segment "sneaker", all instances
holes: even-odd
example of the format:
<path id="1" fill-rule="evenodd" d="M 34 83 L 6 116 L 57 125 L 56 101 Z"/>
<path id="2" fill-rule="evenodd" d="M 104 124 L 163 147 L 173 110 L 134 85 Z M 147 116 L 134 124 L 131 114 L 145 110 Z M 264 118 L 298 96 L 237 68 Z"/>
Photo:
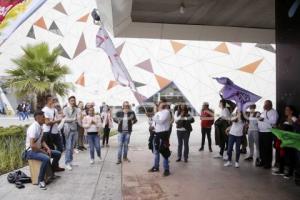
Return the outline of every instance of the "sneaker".
<path id="1" fill-rule="evenodd" d="M 43 181 L 42 180 L 39 184 L 40 189 L 45 190 L 47 189 L 46 186 L 45 182 Z"/>
<path id="2" fill-rule="evenodd" d="M 100 160 L 98 161 L 102 162 L 103 160 L 101 156 L 97 158 Z"/>
<path id="3" fill-rule="evenodd" d="M 154 167 L 152 167 L 152 168 L 147 171 L 149 172 L 159 172 L 159 169 Z"/>
<path id="4" fill-rule="evenodd" d="M 199 151 L 203 151 L 204 149 L 202 146 L 199 150 Z"/>
<path id="5" fill-rule="evenodd" d="M 292 177 L 293 176 L 289 174 L 285 174 L 283 177 L 286 179 L 291 179 Z"/>
<path id="6" fill-rule="evenodd" d="M 169 170 L 165 170 L 163 174 L 164 177 L 165 175 L 165 177 L 170 175 L 170 171 Z"/>
<path id="7" fill-rule="evenodd" d="M 248 161 L 250 162 L 253 161 L 253 158 L 254 157 L 250 156 L 248 157 L 243 160 Z"/>
<path id="8" fill-rule="evenodd" d="M 187 163 L 188 161 L 188 159 L 184 159 L 184 162 Z"/>
<path id="9" fill-rule="evenodd" d="M 240 152 L 240 154 L 247 154 L 247 150 L 245 149 L 241 149 Z"/>
<path id="10" fill-rule="evenodd" d="M 129 162 L 131 161 L 127 158 L 123 158 L 123 159 L 125 162 Z"/>
<path id="11" fill-rule="evenodd" d="M 223 165 L 226 167 L 232 166 L 232 163 L 229 161 L 228 161 Z"/>
<path id="12" fill-rule="evenodd" d="M 237 162 L 235 162 L 235 168 L 239 168 L 239 163 Z"/>
<path id="13" fill-rule="evenodd" d="M 279 171 L 280 170 L 272 172 L 272 175 L 279 176 L 279 175 L 282 176 L 284 175 L 284 173 Z"/>
<path id="14" fill-rule="evenodd" d="M 212 158 L 220 159 L 218 158 L 222 158 L 223 157 L 219 154 L 216 155 Z"/>
<path id="15" fill-rule="evenodd" d="M 90 164 L 94 164 L 94 159 L 91 159 L 90 162 Z"/>
<path id="16" fill-rule="evenodd" d="M 181 162 L 181 159 L 179 158 L 175 161 L 177 162 Z"/>
<path id="17" fill-rule="evenodd" d="M 79 152 L 79 150 L 78 149 L 74 149 L 74 153 L 78 154 Z"/>
<path id="18" fill-rule="evenodd" d="M 224 154 L 223 159 L 225 161 L 229 160 L 228 159 L 228 155 L 226 154 Z"/>
<path id="19" fill-rule="evenodd" d="M 210 147 L 209 152 L 213 152 L 212 147 L 211 149 Z"/>
<path id="20" fill-rule="evenodd" d="M 65 168 L 70 171 L 72 170 L 71 164 L 66 164 Z"/>
<path id="21" fill-rule="evenodd" d="M 106 144 L 106 147 L 110 147 L 109 144 Z"/>

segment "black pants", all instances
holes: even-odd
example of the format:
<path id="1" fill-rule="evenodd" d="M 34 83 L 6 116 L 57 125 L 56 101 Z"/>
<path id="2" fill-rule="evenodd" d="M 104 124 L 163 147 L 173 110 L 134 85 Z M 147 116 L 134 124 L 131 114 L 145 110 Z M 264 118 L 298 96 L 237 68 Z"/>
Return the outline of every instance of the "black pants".
<path id="1" fill-rule="evenodd" d="M 103 130 L 104 134 L 103 135 L 102 144 L 105 145 L 103 144 L 108 144 L 109 140 L 110 128 L 108 126 L 107 124 Z"/>
<path id="2" fill-rule="evenodd" d="M 262 163 L 262 165 L 266 168 L 271 168 L 272 166 L 273 148 L 273 144 L 272 146 L 273 140 L 273 136 L 271 132 L 259 132 L 259 142 L 260 156 Z"/>
<path id="3" fill-rule="evenodd" d="M 184 144 L 184 159 L 186 160 L 188 159 L 189 151 L 189 142 L 190 132 L 188 131 L 181 131 L 177 130 L 178 144 L 178 159 L 181 159 L 182 155 L 182 148 Z"/>
<path id="4" fill-rule="evenodd" d="M 220 142 L 220 155 L 223 156 L 225 149 L 229 148 L 228 147 L 228 135 L 224 134 L 226 133 L 221 133 L 223 134 L 220 134 L 220 139 L 221 137 Z"/>
<path id="5" fill-rule="evenodd" d="M 206 135 L 207 135 L 208 141 L 209 149 L 211 149 L 211 128 L 201 128 L 202 137 L 202 141 L 201 148 L 204 148 Z"/>
<path id="6" fill-rule="evenodd" d="M 285 148 L 284 147 L 285 155 L 282 157 L 280 157 L 279 169 L 283 174 L 285 166 L 288 166 L 288 175 L 292 175 L 291 176 L 295 173 L 294 172 L 296 166 L 297 158 L 297 150 L 293 148 L 287 148 L 289 147 Z"/>
<path id="7" fill-rule="evenodd" d="M 55 134 L 49 133 L 50 132 L 45 132 L 44 135 L 44 139 L 46 143 L 51 150 L 57 150 L 62 153 L 63 151 L 62 139 L 59 133 Z"/>

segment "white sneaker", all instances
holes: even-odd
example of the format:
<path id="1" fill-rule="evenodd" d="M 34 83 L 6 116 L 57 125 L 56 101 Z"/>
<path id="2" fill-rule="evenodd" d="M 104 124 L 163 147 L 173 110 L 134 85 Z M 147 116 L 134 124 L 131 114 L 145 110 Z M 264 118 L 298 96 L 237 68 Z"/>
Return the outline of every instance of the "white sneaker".
<path id="1" fill-rule="evenodd" d="M 46 187 L 46 185 L 44 181 L 40 181 L 42 182 L 39 182 L 39 185 L 40 189 L 44 190 L 48 189 Z"/>
<path id="2" fill-rule="evenodd" d="M 217 158 L 215 159 L 220 158 L 221 158 L 223 157 L 219 154 L 216 155 L 212 158 Z"/>
<path id="3" fill-rule="evenodd" d="M 225 167 L 229 167 L 233 165 L 232 164 L 230 161 L 227 161 L 224 165 Z"/>
<path id="4" fill-rule="evenodd" d="M 239 168 L 239 163 L 237 162 L 235 162 L 235 168 Z"/>
<path id="5" fill-rule="evenodd" d="M 228 160 L 228 155 L 226 154 L 223 155 L 223 160 L 226 161 Z"/>
<path id="6" fill-rule="evenodd" d="M 90 162 L 90 164 L 94 164 L 94 159 L 91 159 Z"/>
<path id="7" fill-rule="evenodd" d="M 66 164 L 65 168 L 70 171 L 72 170 L 72 168 L 70 164 L 71 163 L 67 164 Z"/>
<path id="8" fill-rule="evenodd" d="M 79 150 L 78 149 L 74 149 L 74 153 L 78 154 L 79 152 Z"/>

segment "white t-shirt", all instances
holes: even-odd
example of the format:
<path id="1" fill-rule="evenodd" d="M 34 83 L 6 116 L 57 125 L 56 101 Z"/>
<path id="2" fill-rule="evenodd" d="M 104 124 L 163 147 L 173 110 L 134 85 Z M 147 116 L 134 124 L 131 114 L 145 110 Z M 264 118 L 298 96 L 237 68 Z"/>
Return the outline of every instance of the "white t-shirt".
<path id="1" fill-rule="evenodd" d="M 37 144 L 40 149 L 41 147 L 41 143 L 43 135 L 42 128 L 39 124 L 39 123 L 35 121 L 35 122 L 30 125 L 27 130 L 26 137 L 26 149 L 30 148 L 30 140 L 33 139 L 38 141 L 34 142 Z"/>
<path id="2" fill-rule="evenodd" d="M 164 132 L 169 131 L 170 127 L 170 122 L 171 118 L 170 111 L 168 109 L 164 109 L 164 110 L 158 112 L 154 115 L 153 120 L 153 125 L 155 128 L 155 132 Z"/>
<path id="3" fill-rule="evenodd" d="M 254 117 L 255 114 L 254 113 L 250 113 L 249 120 L 249 126 L 248 130 L 253 131 L 258 131 L 258 117 Z"/>
<path id="4" fill-rule="evenodd" d="M 243 130 L 244 124 L 241 120 L 237 122 L 233 122 L 229 132 L 230 135 L 239 136 L 237 137 L 243 136 Z"/>
<path id="5" fill-rule="evenodd" d="M 230 113 L 228 109 L 229 108 L 223 108 L 221 112 L 221 118 L 223 119 L 227 119 L 227 121 L 230 117 Z"/>
<path id="6" fill-rule="evenodd" d="M 47 118 L 51 121 L 59 119 L 58 118 L 58 111 L 54 108 L 50 108 L 46 106 L 41 110 L 45 113 L 44 114 L 45 118 Z M 58 134 L 59 130 L 58 132 L 58 124 L 56 123 L 54 124 L 53 124 L 51 132 L 53 134 Z M 43 127 L 43 132 L 49 132 L 51 127 L 52 126 L 48 125 L 44 124 Z M 55 112 L 55 117 L 54 115 Z"/>

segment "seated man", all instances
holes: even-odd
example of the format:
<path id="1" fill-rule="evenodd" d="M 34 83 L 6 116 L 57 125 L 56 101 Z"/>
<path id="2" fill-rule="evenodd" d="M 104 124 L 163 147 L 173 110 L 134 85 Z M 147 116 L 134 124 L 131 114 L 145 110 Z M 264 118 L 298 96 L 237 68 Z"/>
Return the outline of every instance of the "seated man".
<path id="1" fill-rule="evenodd" d="M 35 121 L 28 127 L 26 137 L 27 161 L 28 160 L 38 160 L 42 162 L 38 178 L 39 187 L 44 190 L 46 190 L 46 185 L 44 180 L 46 171 L 48 164 L 50 164 L 50 157 L 53 158 L 52 167 L 54 172 L 56 171 L 60 171 L 58 165 L 61 154 L 60 152 L 55 150 L 51 150 L 43 140 L 43 134 L 42 125 L 44 124 L 45 120 L 44 114 L 42 111 L 38 111 L 34 113 L 34 117 Z"/>

